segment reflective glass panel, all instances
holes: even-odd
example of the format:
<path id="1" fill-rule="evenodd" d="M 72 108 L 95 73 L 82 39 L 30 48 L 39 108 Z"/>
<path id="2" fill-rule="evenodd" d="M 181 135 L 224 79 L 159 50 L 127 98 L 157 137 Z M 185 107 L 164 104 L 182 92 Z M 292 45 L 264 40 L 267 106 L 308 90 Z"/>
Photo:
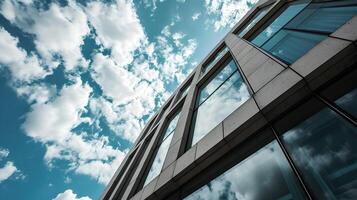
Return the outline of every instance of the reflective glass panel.
<path id="1" fill-rule="evenodd" d="M 238 35 L 241 37 L 243 37 L 255 24 L 263 18 L 267 12 L 269 7 L 265 7 L 267 8 L 264 8 L 260 10 L 255 14 L 253 18 L 249 20 L 242 31 L 240 31 Z"/>
<path id="2" fill-rule="evenodd" d="M 288 163 L 276 141 L 273 141 L 250 156 L 232 168 L 202 187 L 184 199 L 187 200 L 215 200 L 219 199 L 230 200 L 290 200 L 305 199 L 298 183 Z"/>
<path id="3" fill-rule="evenodd" d="M 286 30 L 282 29 L 273 37 L 266 43 L 261 47 L 283 61 L 289 64 L 293 63 L 295 61 L 310 50 L 312 48 L 321 41 L 328 36 L 323 35 L 291 31 Z"/>
<path id="4" fill-rule="evenodd" d="M 306 183 L 313 193 L 316 199 L 357 199 L 357 128 L 352 125 L 327 107 L 321 111 L 307 119 L 282 135 L 282 139 L 289 153 L 299 169 Z"/>
<path id="5" fill-rule="evenodd" d="M 335 103 L 347 112 L 349 113 L 356 118 L 357 118 L 357 88 L 356 88 L 343 96 L 336 100 Z"/>
<path id="6" fill-rule="evenodd" d="M 236 71 L 237 71 L 237 67 L 232 59 L 229 59 L 226 63 L 224 68 L 220 69 L 203 87 L 200 92 L 198 98 L 198 102 L 197 106 L 201 104 L 204 101 L 226 80 Z"/>
<path id="7" fill-rule="evenodd" d="M 236 71 L 222 84 L 201 104 L 199 106 L 194 112 L 195 122 L 193 130 L 192 145 L 196 143 L 210 131 L 247 100 L 250 96 L 247 87 L 239 73 Z M 234 65 L 236 69 L 233 59 L 228 65 Z M 201 90 L 206 92 L 206 87 Z M 210 84 L 206 85 L 210 87 Z"/>
<path id="8" fill-rule="evenodd" d="M 252 41 L 255 45 L 260 46 L 262 45 L 271 37 L 278 31 L 287 23 L 294 17 L 303 9 L 309 4 L 306 3 L 302 3 L 304 4 L 294 4 L 290 6 L 267 27 L 255 37 Z"/>
<path id="9" fill-rule="evenodd" d="M 215 58 L 211 61 L 203 68 L 202 73 L 204 73 L 208 71 L 225 55 L 225 52 L 226 54 L 229 50 L 226 46 L 220 50 L 215 56 Z"/>
<path id="10" fill-rule="evenodd" d="M 310 5 L 295 18 L 286 26 L 287 28 L 303 30 L 315 31 L 319 31 L 328 33 L 332 33 L 345 23 L 355 15 L 357 14 L 357 5 L 356 1 L 338 1 L 327 3 L 315 3 Z"/>
<path id="11" fill-rule="evenodd" d="M 144 187 L 146 185 L 159 175 L 161 171 L 163 165 L 173 136 L 173 133 L 176 127 L 180 113 L 179 113 L 173 118 L 172 118 L 170 122 L 165 131 L 165 133 L 162 141 L 157 151 L 152 164 L 149 172 L 144 183 Z"/>

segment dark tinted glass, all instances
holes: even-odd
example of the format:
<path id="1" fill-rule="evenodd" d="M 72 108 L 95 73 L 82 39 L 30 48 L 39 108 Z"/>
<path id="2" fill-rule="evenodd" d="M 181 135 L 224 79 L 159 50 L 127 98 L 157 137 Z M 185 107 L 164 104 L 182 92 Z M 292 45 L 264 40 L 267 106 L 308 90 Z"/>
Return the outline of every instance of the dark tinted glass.
<path id="1" fill-rule="evenodd" d="M 335 103 L 347 112 L 349 113 L 356 118 L 357 118 L 357 88 L 355 89 L 354 89 L 348 93 L 336 100 Z"/>
<path id="2" fill-rule="evenodd" d="M 295 61 L 310 50 L 312 48 L 321 41 L 328 36 L 323 35 L 307 33 L 291 31 L 283 29 L 280 31 L 266 43 L 261 47 L 272 54 L 281 60 L 289 64 L 293 63 Z"/>
<path id="3" fill-rule="evenodd" d="M 357 199 L 357 128 L 355 127 L 327 107 L 318 113 L 307 119 L 281 136 L 288 152 L 292 157 L 308 186 L 314 194 L 316 199 Z"/>
<path id="4" fill-rule="evenodd" d="M 300 4 L 294 4 L 290 6 L 267 27 L 252 40 L 252 41 L 255 45 L 260 46 L 262 45 L 271 37 L 278 31 L 287 23 L 294 17 L 303 9 L 308 5 L 307 3 L 304 3 Z"/>
<path id="5" fill-rule="evenodd" d="M 273 141 L 250 156 L 223 174 L 208 183 L 192 194 L 185 198 L 187 200 L 215 200 L 219 199 L 226 200 L 289 200 L 305 199 L 298 183 L 288 163 L 276 141 Z"/>

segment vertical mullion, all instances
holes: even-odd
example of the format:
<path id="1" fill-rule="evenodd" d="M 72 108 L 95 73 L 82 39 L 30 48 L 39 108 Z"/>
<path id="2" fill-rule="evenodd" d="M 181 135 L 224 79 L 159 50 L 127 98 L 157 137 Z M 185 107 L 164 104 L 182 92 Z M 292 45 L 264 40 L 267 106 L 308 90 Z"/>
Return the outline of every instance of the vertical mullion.
<path id="1" fill-rule="evenodd" d="M 298 179 L 299 182 L 303 189 L 309 200 L 311 200 L 313 199 L 308 188 L 305 184 L 300 173 L 297 168 L 288 152 L 287 152 L 286 148 L 282 142 L 281 142 L 280 138 L 274 128 L 272 124 L 270 124 L 270 127 L 274 135 L 274 136 L 283 152 L 289 164 L 292 169 L 294 174 L 295 174 Z"/>

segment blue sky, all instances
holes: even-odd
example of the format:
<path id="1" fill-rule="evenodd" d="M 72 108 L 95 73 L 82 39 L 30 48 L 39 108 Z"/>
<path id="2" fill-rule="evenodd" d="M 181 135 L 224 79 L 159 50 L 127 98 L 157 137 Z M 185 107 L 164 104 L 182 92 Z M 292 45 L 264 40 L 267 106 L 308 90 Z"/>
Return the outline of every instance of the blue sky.
<path id="1" fill-rule="evenodd" d="M 230 29 L 252 6 L 257 0 L 148 0 L 68 1 L 0 0 L 0 169 L 0 199 L 32 199 L 79 200 L 97 199 L 130 148 L 143 127 L 148 120 L 192 70 Z"/>

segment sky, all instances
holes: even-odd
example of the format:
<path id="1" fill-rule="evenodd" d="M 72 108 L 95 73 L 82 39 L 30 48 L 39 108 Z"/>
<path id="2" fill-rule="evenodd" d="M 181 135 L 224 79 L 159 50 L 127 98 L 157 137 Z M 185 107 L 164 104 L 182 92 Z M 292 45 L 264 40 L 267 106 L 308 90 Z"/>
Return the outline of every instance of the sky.
<path id="1" fill-rule="evenodd" d="M 105 1 L 69 0 L 0 0 L 0 199 L 67 200 L 91 200 L 98 199 L 105 187 L 131 147 L 145 124 L 194 68 L 258 0 L 109 0 Z"/>

